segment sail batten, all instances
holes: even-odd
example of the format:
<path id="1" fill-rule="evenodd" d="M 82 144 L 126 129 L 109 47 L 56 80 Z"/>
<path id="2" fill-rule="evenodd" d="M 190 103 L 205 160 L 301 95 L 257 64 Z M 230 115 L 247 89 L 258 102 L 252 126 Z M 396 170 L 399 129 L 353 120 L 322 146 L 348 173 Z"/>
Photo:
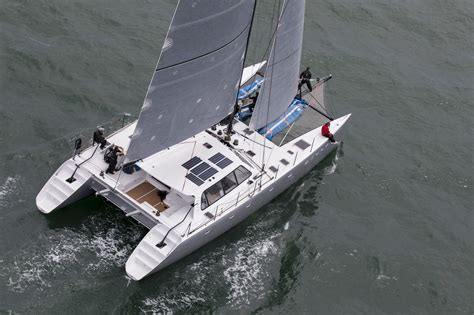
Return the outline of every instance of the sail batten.
<path id="1" fill-rule="evenodd" d="M 250 127 L 256 130 L 264 127 L 284 113 L 293 99 L 297 92 L 297 88 L 303 35 L 305 0 L 285 0 L 282 10 L 273 42 L 265 74 L 265 80 L 262 86 L 250 123 Z"/>
<path id="2" fill-rule="evenodd" d="M 137 124 L 128 149 L 125 161 L 134 161 L 145 158 L 188 138 L 208 128 L 221 120 L 232 111 L 238 93 L 253 13 L 255 0 L 203 0 L 199 1 L 179 1 L 162 49 L 159 61 L 150 84 Z"/>

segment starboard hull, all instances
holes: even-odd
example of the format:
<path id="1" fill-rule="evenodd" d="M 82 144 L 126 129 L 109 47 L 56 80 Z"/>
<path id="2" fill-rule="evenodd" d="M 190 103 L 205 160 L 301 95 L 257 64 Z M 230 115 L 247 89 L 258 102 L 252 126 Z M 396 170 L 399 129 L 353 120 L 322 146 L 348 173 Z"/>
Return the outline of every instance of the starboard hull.
<path id="1" fill-rule="evenodd" d="M 262 185 L 256 185 L 255 191 L 241 200 L 237 200 L 235 208 L 217 217 L 206 225 L 192 231 L 169 251 L 164 259 L 160 262 L 155 267 L 144 272 L 140 261 L 136 262 L 133 260 L 135 252 L 140 251 L 140 244 L 139 244 L 127 263 L 126 270 L 127 274 L 134 280 L 140 280 L 145 277 L 161 270 L 185 257 L 213 240 L 240 223 L 293 185 L 338 147 L 339 143 L 332 143 L 325 141 L 322 145 L 316 148 L 303 159 L 296 161 L 290 171 L 288 171 Z M 350 116 L 348 115 L 343 118 L 338 129 L 334 134 L 336 135 L 340 134 L 341 128 Z"/>

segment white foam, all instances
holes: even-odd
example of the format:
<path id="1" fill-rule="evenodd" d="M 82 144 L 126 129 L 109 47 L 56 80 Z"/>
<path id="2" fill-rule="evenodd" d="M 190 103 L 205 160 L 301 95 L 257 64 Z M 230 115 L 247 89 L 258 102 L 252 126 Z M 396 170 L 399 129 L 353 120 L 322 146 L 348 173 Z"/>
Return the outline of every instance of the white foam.
<path id="1" fill-rule="evenodd" d="M 14 193 L 17 187 L 17 184 L 19 180 L 19 176 L 11 177 L 9 176 L 4 183 L 0 187 L 0 207 L 4 207 L 7 205 L 7 201 L 8 197 L 9 196 Z"/>
<path id="2" fill-rule="evenodd" d="M 198 302 L 206 302 L 203 298 L 195 296 L 194 294 L 187 294 L 183 293 L 177 297 L 171 298 L 161 295 L 155 298 L 147 298 L 143 301 L 144 307 L 140 308 L 142 312 L 146 313 L 159 314 L 174 314 L 172 307 L 173 306 L 186 309 L 190 307 L 194 304 Z"/>
<path id="3" fill-rule="evenodd" d="M 30 288 L 40 290 L 51 286 L 59 274 L 71 274 L 76 270 L 81 276 L 86 275 L 94 277 L 99 273 L 107 272 L 116 267 L 122 267 L 133 249 L 135 239 L 140 237 L 140 232 L 132 229 L 123 229 L 115 228 L 109 229 L 106 233 L 94 230 L 104 229 L 104 224 L 97 224 L 92 217 L 89 222 L 85 223 L 79 231 L 66 228 L 59 232 L 55 231 L 42 236 L 27 248 L 21 249 L 17 255 L 3 262 L 0 268 L 0 273 L 9 278 L 7 286 L 13 291 L 22 292 Z M 90 235 L 92 229 L 93 236 Z"/>
<path id="4" fill-rule="evenodd" d="M 266 291 L 265 286 L 266 281 L 270 278 L 270 274 L 267 268 L 270 256 L 274 256 L 278 251 L 278 247 L 275 242 L 275 238 L 280 235 L 276 234 L 264 240 L 258 239 L 253 244 L 249 244 L 249 240 L 244 239 L 235 244 L 237 251 L 234 255 L 227 258 L 224 255 L 223 259 L 224 265 L 229 265 L 224 271 L 224 276 L 229 286 L 229 292 L 228 299 L 234 307 L 239 308 L 249 304 L 251 299 L 256 298 L 258 299 L 263 297 Z"/>
<path id="5" fill-rule="evenodd" d="M 331 165 L 325 168 L 324 169 L 324 174 L 326 175 L 330 175 L 334 173 L 335 173 L 336 169 L 337 169 L 337 165 L 336 161 L 333 161 Z"/>

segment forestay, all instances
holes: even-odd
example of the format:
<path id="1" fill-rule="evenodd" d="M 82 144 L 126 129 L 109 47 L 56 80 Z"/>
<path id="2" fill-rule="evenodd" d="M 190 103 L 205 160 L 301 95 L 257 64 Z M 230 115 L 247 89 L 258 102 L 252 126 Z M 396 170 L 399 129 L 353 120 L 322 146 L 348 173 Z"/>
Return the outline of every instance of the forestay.
<path id="1" fill-rule="evenodd" d="M 254 0 L 203 0 L 199 1 L 179 1 L 162 49 L 160 58 L 146 95 L 140 115 L 128 149 L 125 162 L 142 159 L 188 138 L 218 122 L 231 112 L 235 103 L 241 77 L 246 48 L 254 7 Z"/>
<path id="2" fill-rule="evenodd" d="M 259 129 L 278 118 L 287 108 L 296 95 L 297 90 L 303 33 L 305 0 L 285 0 L 283 4 L 278 26 L 269 58 L 264 82 L 251 119 L 250 126 L 254 129 Z"/>
<path id="3" fill-rule="evenodd" d="M 331 77 L 326 77 L 320 81 L 315 83 L 315 80 L 311 80 L 311 84 L 313 85 L 313 90 L 303 96 L 303 99 L 311 106 L 315 108 L 320 110 L 325 113 L 328 113 L 328 110 L 326 106 L 324 95 L 324 91 L 326 83 Z M 328 119 L 321 115 L 315 115 L 312 117 L 314 125 L 321 125 L 328 121 Z"/>

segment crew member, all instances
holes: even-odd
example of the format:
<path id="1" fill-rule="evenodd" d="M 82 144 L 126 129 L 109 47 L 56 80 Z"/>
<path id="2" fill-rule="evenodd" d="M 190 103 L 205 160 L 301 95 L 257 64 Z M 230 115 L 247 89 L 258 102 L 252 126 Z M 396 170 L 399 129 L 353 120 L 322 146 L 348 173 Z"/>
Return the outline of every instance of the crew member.
<path id="1" fill-rule="evenodd" d="M 249 109 L 252 114 L 255 107 L 257 101 L 258 95 L 259 97 L 259 93 L 258 91 L 254 93 L 255 94 L 249 97 L 249 99 L 253 102 L 249 105 Z"/>
<path id="2" fill-rule="evenodd" d="M 118 157 L 124 154 L 123 148 L 119 146 L 113 144 L 112 148 L 110 148 L 109 152 L 106 153 L 105 159 L 106 161 L 109 165 L 106 171 L 106 173 L 110 174 L 114 174 L 117 169 L 116 168 Z"/>
<path id="3" fill-rule="evenodd" d="M 329 139 L 333 144 L 335 141 L 333 134 L 329 131 L 330 123 L 331 122 L 328 122 L 323 125 L 321 130 L 322 136 L 329 138 Z"/>
<path id="4" fill-rule="evenodd" d="M 300 75 L 300 81 L 298 85 L 298 89 L 301 95 L 301 88 L 305 83 L 309 91 L 312 91 L 312 87 L 310 81 L 312 75 L 308 66 L 305 71 L 303 71 Z"/>
<path id="5" fill-rule="evenodd" d="M 107 142 L 104 136 L 104 128 L 102 127 L 98 127 L 96 131 L 94 132 L 93 137 L 93 144 L 98 143 L 96 144 L 100 144 L 100 149 L 104 149 L 104 148 L 107 144 Z"/>

